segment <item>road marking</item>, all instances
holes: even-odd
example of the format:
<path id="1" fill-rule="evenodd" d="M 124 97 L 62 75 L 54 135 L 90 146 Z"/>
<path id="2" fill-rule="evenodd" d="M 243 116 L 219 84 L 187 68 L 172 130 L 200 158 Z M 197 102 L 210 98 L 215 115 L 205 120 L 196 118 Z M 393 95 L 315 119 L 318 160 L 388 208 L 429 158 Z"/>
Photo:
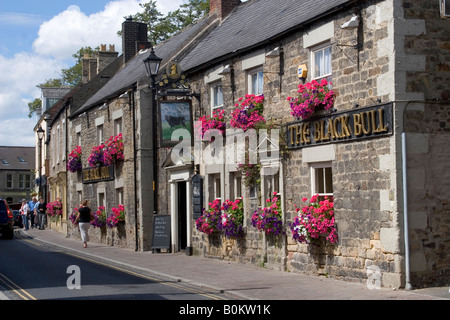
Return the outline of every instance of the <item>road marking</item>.
<path id="1" fill-rule="evenodd" d="M 4 274 L 0 273 L 0 282 L 1 282 L 8 287 L 15 293 L 19 296 L 24 300 L 37 300 L 36 298 L 25 290 L 23 289 L 7 277 Z"/>
<path id="2" fill-rule="evenodd" d="M 217 296 L 213 294 L 205 293 L 199 290 L 168 282 L 167 280 L 162 280 L 149 276 L 145 275 L 113 265 L 108 265 L 108 264 L 75 254 L 67 252 L 61 252 L 67 255 L 71 256 L 91 262 L 100 265 L 122 272 L 138 277 L 156 282 L 165 285 L 169 286 L 183 290 L 193 293 L 201 295 L 214 300 L 227 300 L 223 297 Z"/>

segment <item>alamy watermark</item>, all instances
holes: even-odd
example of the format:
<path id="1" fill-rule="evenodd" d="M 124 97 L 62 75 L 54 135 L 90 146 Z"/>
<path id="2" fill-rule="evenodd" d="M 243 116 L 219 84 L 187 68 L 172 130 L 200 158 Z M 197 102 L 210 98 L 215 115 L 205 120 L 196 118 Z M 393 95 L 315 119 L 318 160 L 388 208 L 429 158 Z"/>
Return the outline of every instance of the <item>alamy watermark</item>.
<path id="1" fill-rule="evenodd" d="M 172 148 L 171 159 L 175 164 L 179 162 L 209 165 L 222 164 L 232 165 L 245 164 L 254 164 L 263 163 L 267 166 L 266 175 L 272 175 L 277 173 L 279 169 L 280 147 L 280 133 L 279 129 L 272 129 L 269 131 L 265 129 L 256 130 L 254 129 L 249 129 L 245 131 L 241 129 L 226 129 L 225 134 L 222 131 L 215 129 L 206 130 L 203 135 L 199 134 L 194 134 L 194 146 L 192 147 L 191 133 L 185 129 L 177 129 L 172 132 L 171 140 L 178 143 Z M 202 122 L 196 121 L 194 127 Z"/>
<path id="2" fill-rule="evenodd" d="M 371 290 L 376 289 L 380 289 L 381 287 L 381 276 L 382 278 L 381 270 L 378 266 L 374 265 L 372 265 L 367 267 L 366 273 L 368 277 L 366 282 L 367 288 Z"/>
<path id="3" fill-rule="evenodd" d="M 81 271 L 79 266 L 75 265 L 69 265 L 66 271 L 67 274 L 71 274 L 68 278 L 66 282 L 66 285 L 69 290 L 77 289 L 81 289 Z"/>

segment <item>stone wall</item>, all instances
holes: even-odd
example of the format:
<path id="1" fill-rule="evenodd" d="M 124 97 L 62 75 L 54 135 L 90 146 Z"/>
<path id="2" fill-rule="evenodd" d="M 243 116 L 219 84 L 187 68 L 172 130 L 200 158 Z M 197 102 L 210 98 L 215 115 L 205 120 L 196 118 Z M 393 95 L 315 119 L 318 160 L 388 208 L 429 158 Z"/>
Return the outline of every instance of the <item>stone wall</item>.
<path id="1" fill-rule="evenodd" d="M 108 217 L 111 212 L 111 208 L 119 205 L 118 189 L 122 189 L 122 197 L 126 212 L 125 223 L 113 229 L 104 228 L 91 228 L 91 241 L 109 244 L 122 247 L 135 248 L 135 213 L 134 168 L 133 163 L 134 159 L 132 110 L 129 97 L 110 101 L 107 108 L 102 110 L 97 107 L 86 111 L 87 116 L 71 119 L 69 130 L 69 153 L 78 143 L 78 135 L 81 135 L 82 159 L 83 168 L 89 167 L 88 158 L 91 153 L 92 148 L 98 145 L 97 138 L 97 125 L 103 124 L 103 143 L 116 134 L 115 127 L 121 118 L 125 160 L 114 163 L 114 180 L 89 183 L 83 183 L 82 172 L 68 172 L 68 215 L 72 212 L 76 205 L 80 205 L 80 200 L 87 199 L 90 203 L 91 210 L 95 212 L 99 206 L 99 193 L 103 193 L 105 197 L 106 211 Z M 69 222 L 68 232 L 69 237 L 79 238 L 79 230 Z"/>

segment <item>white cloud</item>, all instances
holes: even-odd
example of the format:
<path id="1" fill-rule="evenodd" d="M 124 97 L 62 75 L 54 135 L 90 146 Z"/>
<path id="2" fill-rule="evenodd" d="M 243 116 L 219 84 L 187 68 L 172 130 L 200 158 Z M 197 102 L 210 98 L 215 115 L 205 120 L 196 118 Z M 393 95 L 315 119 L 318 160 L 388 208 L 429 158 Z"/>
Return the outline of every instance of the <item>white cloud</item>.
<path id="1" fill-rule="evenodd" d="M 103 11 L 88 16 L 80 10 L 78 6 L 74 5 L 69 6 L 66 10 L 41 25 L 38 33 L 38 37 L 33 44 L 33 50 L 39 54 L 53 57 L 57 59 L 71 59 L 73 54 L 77 52 L 81 47 L 89 46 L 93 48 L 100 46 L 102 44 L 115 44 L 116 50 L 121 51 L 121 40 L 117 34 L 126 15 L 134 14 L 140 11 L 139 1 L 134 0 L 123 0 L 108 3 Z"/>
<path id="2" fill-rule="evenodd" d="M 69 6 L 66 10 L 40 25 L 38 36 L 33 44 L 34 53 L 20 53 L 9 59 L 0 54 L 0 68 L 2 75 L 0 79 L 0 145 L 13 146 L 33 146 L 35 142 L 33 131 L 36 121 L 35 117 L 28 118 L 28 103 L 41 96 L 41 92 L 37 85 L 49 79 L 60 78 L 61 69 L 70 67 L 69 63 L 73 61 L 72 55 L 82 47 L 90 46 L 94 48 L 103 44 L 115 44 L 116 51 L 121 52 L 121 39 L 117 35 L 126 16 L 133 15 L 143 10 L 138 3 L 144 3 L 149 0 L 120 0 L 108 2 L 103 11 L 89 15 L 82 12 L 78 6 L 74 5 Z M 169 1 L 157 0 L 158 10 L 164 14 L 177 9 L 188 0 L 179 0 Z M 25 24 L 34 23 L 41 17 L 30 15 L 20 17 L 15 23 Z M 2 46 L 1 51 L 7 51 Z"/>
<path id="3" fill-rule="evenodd" d="M 47 79 L 60 77 L 58 73 L 62 68 L 67 68 L 67 66 L 55 60 L 27 53 L 19 53 L 10 59 L 0 56 L 0 69 L 3 75 L 0 79 L 0 145 L 34 145 L 33 128 L 36 124 L 36 117 L 28 118 L 28 102 L 40 97 L 40 89 L 35 86 L 46 81 Z"/>
<path id="4" fill-rule="evenodd" d="M 89 15 L 82 12 L 78 6 L 74 5 L 69 6 L 66 10 L 41 25 L 38 33 L 38 37 L 33 44 L 33 50 L 37 53 L 41 55 L 51 56 L 57 59 L 71 59 L 72 55 L 78 51 L 81 47 L 89 46 L 93 48 L 100 46 L 100 44 L 114 44 L 117 51 L 121 53 L 122 47 L 121 37 L 120 39 L 116 32 L 120 30 L 125 17 L 142 11 L 142 7 L 138 4 L 148 2 L 145 0 L 123 0 L 109 2 L 105 7 L 103 11 Z M 164 14 L 177 9 L 185 0 L 157 1 L 158 10 Z"/>
<path id="5" fill-rule="evenodd" d="M 33 132 L 33 129 L 36 124 L 36 119 L 32 118 L 24 117 L 25 118 L 7 120 L 1 121 L 0 128 L 0 146 L 35 146 L 35 140 Z"/>
<path id="6" fill-rule="evenodd" d="M 44 21 L 43 17 L 39 15 L 20 13 L 12 12 L 9 12 L 5 13 L 0 13 L 0 25 L 5 25 L 12 26 L 10 25 L 19 26 L 23 26 L 38 25 Z"/>

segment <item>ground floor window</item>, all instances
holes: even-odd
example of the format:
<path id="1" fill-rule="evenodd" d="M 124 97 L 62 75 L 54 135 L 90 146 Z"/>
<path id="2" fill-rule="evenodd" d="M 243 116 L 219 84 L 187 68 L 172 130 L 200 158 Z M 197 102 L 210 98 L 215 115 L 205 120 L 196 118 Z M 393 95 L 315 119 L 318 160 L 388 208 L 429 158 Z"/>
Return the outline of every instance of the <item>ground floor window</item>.
<path id="1" fill-rule="evenodd" d="M 325 162 L 323 163 L 316 163 L 311 166 L 311 185 L 312 195 L 318 194 L 321 198 L 327 196 L 333 196 L 333 187 L 332 166 L 332 162 Z"/>

